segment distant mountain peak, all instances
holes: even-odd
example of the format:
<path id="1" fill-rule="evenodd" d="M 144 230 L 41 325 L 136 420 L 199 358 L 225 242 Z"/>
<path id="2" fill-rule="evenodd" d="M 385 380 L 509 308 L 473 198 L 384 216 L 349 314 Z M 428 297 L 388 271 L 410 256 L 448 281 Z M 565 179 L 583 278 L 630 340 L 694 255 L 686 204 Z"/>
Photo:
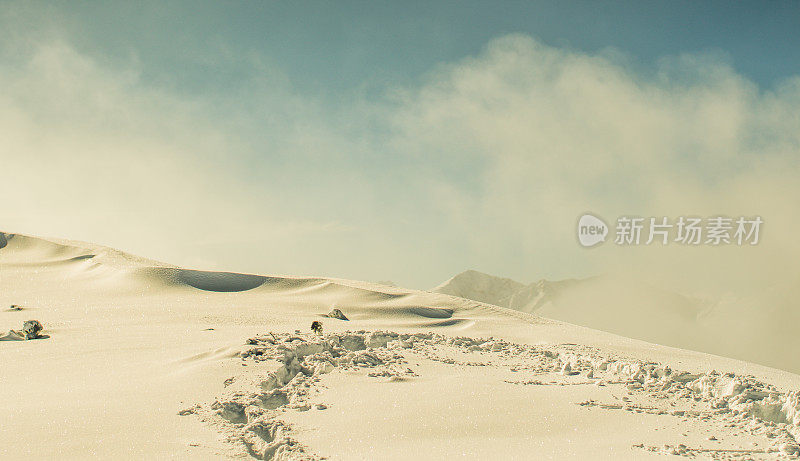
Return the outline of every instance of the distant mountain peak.
<path id="1" fill-rule="evenodd" d="M 470 269 L 460 273 L 438 286 L 432 291 L 436 292 L 460 297 L 477 301 L 506 307 L 503 302 L 517 292 L 525 287 L 523 283 L 507 278 L 498 277 Z"/>

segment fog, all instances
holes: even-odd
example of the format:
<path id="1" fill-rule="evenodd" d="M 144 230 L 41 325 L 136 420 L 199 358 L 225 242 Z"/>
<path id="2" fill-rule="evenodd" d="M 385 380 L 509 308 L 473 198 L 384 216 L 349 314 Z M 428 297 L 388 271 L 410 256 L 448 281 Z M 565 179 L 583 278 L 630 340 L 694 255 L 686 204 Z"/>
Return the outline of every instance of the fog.
<path id="1" fill-rule="evenodd" d="M 334 100 L 297 91 L 278 66 L 255 53 L 247 56 L 208 55 L 211 66 L 235 66 L 245 76 L 227 90 L 193 93 L 147 79 L 135 56 L 104 60 L 75 49 L 68 35 L 34 37 L 22 35 L 3 41 L 0 69 L 0 154 L 2 168 L 0 226 L 5 231 L 86 240 L 187 266 L 267 273 L 310 274 L 395 282 L 425 289 L 469 267 L 526 281 L 626 272 L 684 292 L 756 294 L 768 289 L 787 290 L 797 281 L 800 132 L 800 77 L 790 78 L 773 88 L 760 88 L 716 55 L 665 56 L 656 66 L 643 66 L 615 49 L 593 54 L 545 45 L 530 36 L 512 35 L 494 38 L 480 54 L 437 66 L 412 85 L 386 86 L 379 97 L 356 93 Z M 592 250 L 579 247 L 575 234 L 576 219 L 588 211 L 612 223 L 620 216 L 762 216 L 761 242 L 756 246 L 684 247 L 676 244 L 622 247 L 610 241 Z"/>

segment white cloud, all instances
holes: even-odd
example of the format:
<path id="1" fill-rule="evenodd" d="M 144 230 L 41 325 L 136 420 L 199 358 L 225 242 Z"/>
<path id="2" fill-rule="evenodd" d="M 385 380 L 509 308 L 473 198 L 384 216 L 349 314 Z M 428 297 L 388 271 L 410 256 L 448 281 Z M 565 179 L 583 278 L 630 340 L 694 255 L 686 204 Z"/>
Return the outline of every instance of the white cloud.
<path id="1" fill-rule="evenodd" d="M 464 161 L 476 163 L 476 186 L 440 202 L 461 226 L 468 227 L 473 238 L 471 251 L 479 253 L 500 273 L 513 276 L 502 265 L 543 275 L 569 276 L 578 272 L 629 269 L 671 281 L 689 279 L 732 287 L 747 279 L 760 285 L 795 274 L 798 245 L 794 233 L 800 220 L 791 198 L 800 196 L 800 124 L 797 80 L 790 80 L 776 90 L 762 90 L 727 65 L 711 57 L 684 56 L 662 60 L 659 68 L 649 72 L 638 71 L 612 54 L 593 56 L 543 45 L 526 36 L 512 35 L 492 41 L 482 55 L 438 68 L 423 87 L 406 91 L 394 120 L 403 139 L 415 152 L 426 153 L 446 168 Z M 593 211 L 612 219 L 624 214 L 651 216 L 700 214 L 762 215 L 766 221 L 762 243 L 757 249 L 709 248 L 620 249 L 608 244 L 595 252 L 577 248 L 572 232 L 575 220 L 583 211 Z M 516 244 L 520 250 L 515 259 L 508 260 L 507 246 Z M 463 219 L 466 209 L 475 220 L 471 226 Z"/>
<path id="2" fill-rule="evenodd" d="M 315 222 L 313 217 L 298 216 L 262 188 L 255 178 L 241 178 L 253 155 L 246 130 L 237 130 L 225 115 L 224 99 L 217 94 L 210 97 L 186 97 L 153 87 L 142 81 L 135 60 L 123 68 L 111 67 L 80 53 L 64 41 L 48 41 L 35 48 L 32 54 L 6 61 L 12 63 L 0 67 L 0 86 L 7 90 L 0 94 L 1 151 L 3 178 L 0 190 L 5 199 L 1 215 L 4 230 L 92 240 L 168 259 L 187 260 L 196 256 L 184 254 L 197 244 L 226 233 L 232 245 L 269 233 L 297 234 L 341 232 L 325 219 Z M 262 92 L 258 96 L 268 100 L 268 108 L 294 117 L 302 108 L 290 94 Z M 229 112 L 232 116 L 244 118 L 244 113 Z M 275 126 L 265 126 L 274 133 Z"/>
<path id="3" fill-rule="evenodd" d="M 232 88 L 200 94 L 161 87 L 146 78 L 137 59 L 110 62 L 79 51 L 62 38 L 5 42 L 0 73 L 0 163 L 2 168 L 0 228 L 97 241 L 174 262 L 209 261 L 234 269 L 394 280 L 424 287 L 468 266 L 521 279 L 576 276 L 625 267 L 684 282 L 714 279 L 720 286 L 736 286 L 753 276 L 757 286 L 794 276 L 799 247 L 793 231 L 800 222 L 793 198 L 799 196 L 800 128 L 800 78 L 790 79 L 774 90 L 761 89 L 715 57 L 682 56 L 664 59 L 655 70 L 637 69 L 614 51 L 593 55 L 543 45 L 526 36 L 514 35 L 494 39 L 480 55 L 441 65 L 416 86 L 388 89 L 382 101 L 355 97 L 346 102 L 297 93 L 279 69 L 257 54 L 238 58 L 223 52 L 220 65 L 235 66 L 243 75 Z M 762 244 L 754 249 L 620 249 L 608 244 L 590 252 L 579 247 L 572 232 L 577 217 L 588 210 L 610 219 L 619 215 L 761 214 L 766 222 Z M 216 243 L 231 240 L 229 251 Z"/>

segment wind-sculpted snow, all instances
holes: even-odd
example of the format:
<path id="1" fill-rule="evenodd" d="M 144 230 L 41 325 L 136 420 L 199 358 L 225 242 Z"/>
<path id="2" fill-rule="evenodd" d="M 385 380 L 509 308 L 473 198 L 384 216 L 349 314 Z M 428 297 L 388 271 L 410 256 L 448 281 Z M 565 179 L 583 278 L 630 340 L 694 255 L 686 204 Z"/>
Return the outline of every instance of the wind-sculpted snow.
<path id="1" fill-rule="evenodd" d="M 0 287 L 5 305 L 0 307 L 1 332 L 32 318 L 40 320 L 50 338 L 44 341 L 0 341 L 4 399 L 0 404 L 11 419 L 0 441 L 0 454 L 47 458 L 53 448 L 39 441 L 54 425 L 60 428 L 59 456 L 68 459 L 184 458 L 189 459 L 398 459 L 636 459 L 674 452 L 694 456 L 765 459 L 790 458 L 796 453 L 799 376 L 743 362 L 649 344 L 454 296 L 342 279 L 256 275 L 183 269 L 92 244 L 5 234 L 6 246 L 0 249 Z M 636 331 L 648 334 L 668 326 L 646 311 L 647 327 Z M 326 335 L 287 333 L 320 322 Z M 621 323 L 628 320 L 586 304 L 606 321 Z M 30 395 L 37 395 L 37 412 L 25 411 Z M 748 335 L 728 335 L 737 344 Z"/>

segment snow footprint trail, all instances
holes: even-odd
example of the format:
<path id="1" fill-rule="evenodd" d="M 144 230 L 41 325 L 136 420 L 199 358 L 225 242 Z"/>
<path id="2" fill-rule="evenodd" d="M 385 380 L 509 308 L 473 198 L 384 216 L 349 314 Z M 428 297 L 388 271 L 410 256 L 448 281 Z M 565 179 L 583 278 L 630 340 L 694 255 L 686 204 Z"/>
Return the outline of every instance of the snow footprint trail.
<path id="1" fill-rule="evenodd" d="M 412 370 L 399 366 L 405 362 L 403 357 L 386 347 L 393 341 L 392 347 L 403 347 L 398 334 L 377 332 L 369 334 L 362 331 L 354 334 L 328 335 L 324 338 L 297 334 L 273 334 L 249 339 L 247 343 L 253 347 L 239 354 L 244 365 L 278 362 L 279 366 L 264 377 L 238 379 L 234 377 L 225 381 L 225 386 L 231 390 L 208 406 L 199 404 L 178 412 L 184 416 L 194 414 L 218 427 L 231 443 L 242 443 L 248 454 L 254 458 L 268 460 L 312 460 L 321 459 L 292 437 L 290 426 L 279 419 L 281 413 L 287 411 L 325 410 L 325 404 L 311 404 L 312 399 L 319 389 L 321 376 L 336 369 L 342 370 L 367 368 L 375 370 L 368 376 L 394 378 L 415 374 Z"/>
<path id="2" fill-rule="evenodd" d="M 417 380 L 416 366 L 427 361 L 455 367 L 485 367 L 487 376 L 497 376 L 498 385 L 552 386 L 579 390 L 583 387 L 596 386 L 608 389 L 614 401 L 585 400 L 572 402 L 590 411 L 623 411 L 633 414 L 662 417 L 685 433 L 713 428 L 715 433 L 702 443 L 671 443 L 658 447 L 641 443 L 632 444 L 632 449 L 687 457 L 708 456 L 717 459 L 800 459 L 800 392 L 783 393 L 751 377 L 717 373 L 694 374 L 672 370 L 668 365 L 615 358 L 591 347 L 569 344 L 527 346 L 492 338 L 449 337 L 434 333 L 412 334 L 364 330 L 322 337 L 309 335 L 276 333 L 249 339 L 250 348 L 239 355 L 248 372 L 225 381 L 226 393 L 211 404 L 199 405 L 180 411 L 182 415 L 196 414 L 219 429 L 230 442 L 241 445 L 252 458 L 272 460 L 299 459 L 322 459 L 296 438 L 291 426 L 283 416 L 290 412 L 323 411 L 328 407 L 318 396 L 325 388 L 325 375 L 332 372 L 355 374 L 388 381 Z M 500 378 L 516 372 L 529 379 L 512 380 Z M 756 447 L 741 447 L 745 437 Z"/>

